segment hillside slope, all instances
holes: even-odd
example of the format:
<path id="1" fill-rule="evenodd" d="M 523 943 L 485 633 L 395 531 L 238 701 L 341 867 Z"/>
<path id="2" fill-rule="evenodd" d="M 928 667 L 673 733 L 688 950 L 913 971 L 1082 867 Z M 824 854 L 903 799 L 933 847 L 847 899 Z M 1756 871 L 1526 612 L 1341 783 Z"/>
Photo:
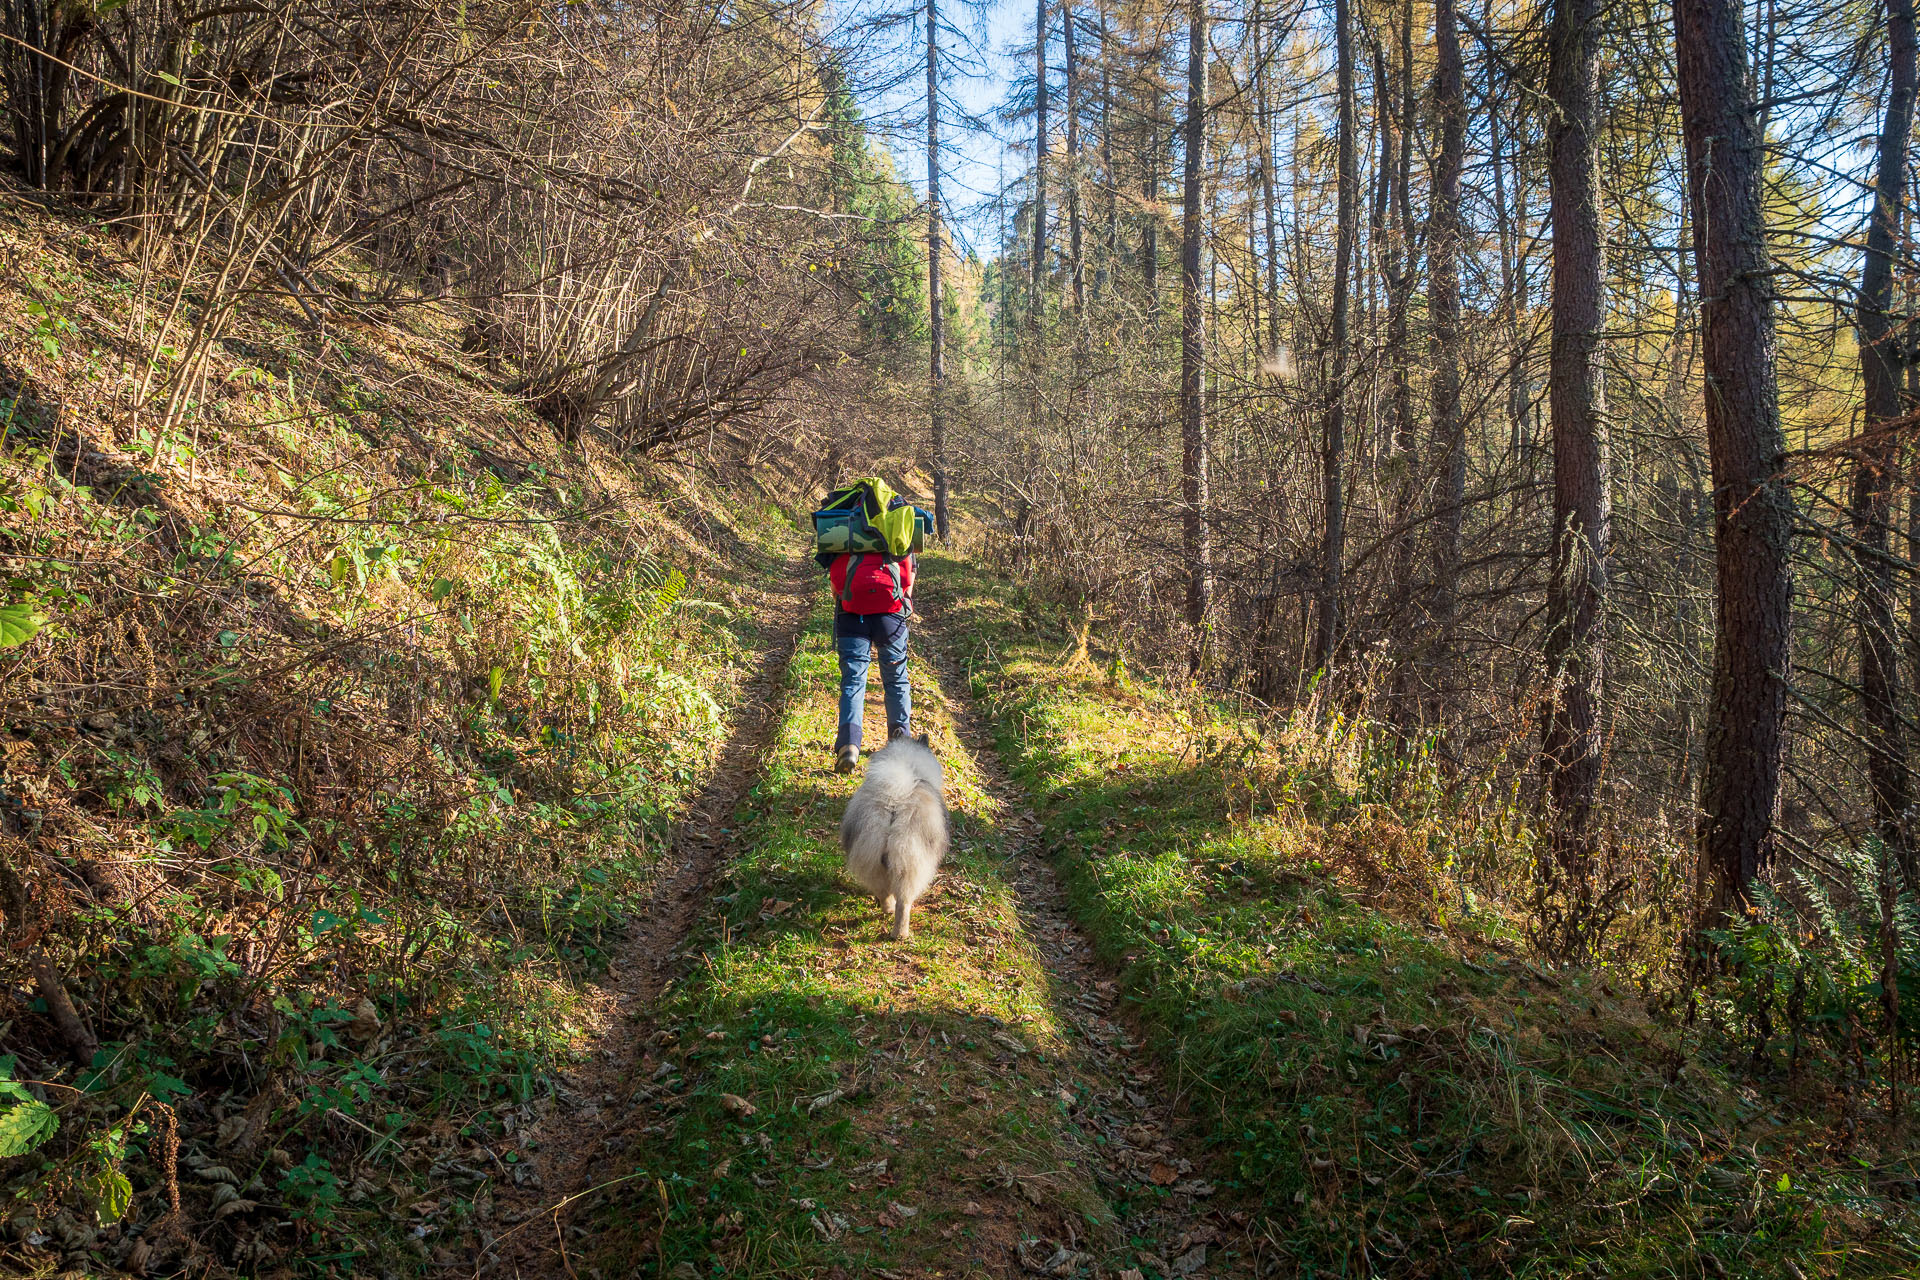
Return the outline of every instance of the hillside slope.
<path id="1" fill-rule="evenodd" d="M 531 1120 L 550 1070 L 589 1015 L 581 996 L 633 906 L 646 899 L 671 819 L 710 767 L 792 553 L 786 498 L 747 477 L 633 463 L 589 443 L 565 447 L 458 350 L 459 324 L 428 304 L 313 319 L 288 299 L 252 294 L 230 321 L 198 394 L 171 427 L 143 396 L 141 361 L 172 287 L 92 222 L 7 189 L 0 193 L 0 543 L 9 581 L 0 616 L 0 902 L 6 947 L 0 955 L 0 1176 L 15 1204 L 0 1269 L 263 1274 L 299 1257 L 388 1269 L 429 1264 L 448 1224 L 489 1214 L 493 1139 Z"/>

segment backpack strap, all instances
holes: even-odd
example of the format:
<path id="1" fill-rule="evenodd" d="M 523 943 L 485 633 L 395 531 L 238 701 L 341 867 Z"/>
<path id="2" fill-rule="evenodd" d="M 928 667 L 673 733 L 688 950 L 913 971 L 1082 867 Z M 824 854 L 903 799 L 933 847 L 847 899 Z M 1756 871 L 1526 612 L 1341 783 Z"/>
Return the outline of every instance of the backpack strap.
<path id="1" fill-rule="evenodd" d="M 843 582 L 843 588 L 839 604 L 845 612 L 852 612 L 852 598 L 856 574 L 868 553 L 855 553 L 850 556 Z"/>

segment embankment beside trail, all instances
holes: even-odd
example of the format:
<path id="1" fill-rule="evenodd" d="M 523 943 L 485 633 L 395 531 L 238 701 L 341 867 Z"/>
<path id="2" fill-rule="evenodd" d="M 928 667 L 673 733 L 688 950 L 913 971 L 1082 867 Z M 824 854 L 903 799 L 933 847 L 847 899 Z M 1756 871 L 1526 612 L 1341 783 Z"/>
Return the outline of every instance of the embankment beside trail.
<path id="1" fill-rule="evenodd" d="M 418 1275 L 453 1263 L 488 1222 L 500 1183 L 526 1183 L 518 1142 L 589 1016 L 590 983 L 626 918 L 646 900 L 672 818 L 705 777 L 761 642 L 762 607 L 794 550 L 781 494 L 556 439 L 459 347 L 461 321 L 426 302 L 364 307 L 318 330 L 290 299 L 253 293 L 239 304 L 187 414 L 171 423 L 140 404 L 132 372 L 175 294 L 90 219 L 8 193 L 0 214 L 0 551 L 8 575 L 0 608 L 0 975 L 0 1182 L 14 1207 L 0 1246 L 0 1272 L 265 1275 L 287 1268 Z"/>
<path id="2" fill-rule="evenodd" d="M 1824 1097 L 1739 1073 L 1736 1047 L 1652 1014 L 1609 974 L 1541 968 L 1525 959 L 1507 919 L 1487 906 L 1467 910 L 1462 851 L 1368 792 L 1362 760 L 1331 737 L 1278 733 L 1129 676 L 1121 655 L 1088 650 L 1044 603 L 973 564 L 933 555 L 923 563 L 920 593 L 993 720 L 1001 753 L 1033 796 L 1074 914 L 1121 977 L 1134 1018 L 1181 1097 L 1224 1200 L 1249 1213 L 1279 1274 L 1901 1276 L 1920 1270 L 1920 1215 L 1900 1191 L 1914 1185 L 1913 1150 L 1846 1136 Z"/>

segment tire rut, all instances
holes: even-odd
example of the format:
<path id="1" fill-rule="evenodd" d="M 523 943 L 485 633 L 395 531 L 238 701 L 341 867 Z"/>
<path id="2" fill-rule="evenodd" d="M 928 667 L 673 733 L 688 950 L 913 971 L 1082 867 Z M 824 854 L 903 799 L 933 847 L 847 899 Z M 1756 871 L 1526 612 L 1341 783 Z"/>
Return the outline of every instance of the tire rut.
<path id="1" fill-rule="evenodd" d="M 609 1183 L 600 1178 L 602 1158 L 621 1149 L 621 1140 L 633 1123 L 634 1068 L 654 1027 L 648 1017 L 664 989 L 684 966 L 683 943 L 708 897 L 713 876 L 726 862 L 731 842 L 729 820 L 762 774 L 787 698 L 785 676 L 798 647 L 810 597 L 810 565 L 795 561 L 770 593 L 762 629 L 768 640 L 759 665 L 742 696 L 725 743 L 707 781 L 676 824 L 651 901 L 620 942 L 600 986 L 593 1019 L 598 1029 L 586 1060 L 562 1074 L 557 1103 L 533 1128 L 535 1167 L 549 1171 L 526 1187 L 503 1188 L 495 1219 L 502 1230 L 483 1240 L 475 1276 L 525 1278 L 575 1275 L 568 1253 L 566 1219 Z"/>
<path id="2" fill-rule="evenodd" d="M 963 671 L 940 643 L 938 628 L 917 614 L 916 625 L 959 737 L 1000 809 L 999 826 L 1006 836 L 1012 883 L 1022 926 L 1044 959 L 1053 981 L 1052 1004 L 1079 1043 L 1088 1073 L 1103 1082 L 1095 1094 L 1096 1106 L 1075 1115 L 1081 1125 L 1105 1139 L 1088 1156 L 1101 1167 L 1098 1178 L 1110 1198 L 1117 1192 L 1132 1205 L 1152 1204 L 1129 1212 L 1126 1224 L 1129 1237 L 1157 1241 L 1156 1248 L 1135 1248 L 1139 1258 L 1163 1276 L 1221 1276 L 1245 1273 L 1244 1217 L 1208 1206 L 1213 1190 L 1196 1161 L 1183 1155 L 1176 1094 L 1140 1052 L 1142 1037 L 1120 1007 L 1119 974 L 1096 958 L 1094 947 L 1067 908 L 1065 889 L 1042 847 L 1042 826 L 1024 789 L 1011 778 L 997 750 L 987 718 L 974 699 Z M 1219 1244 L 1239 1245 L 1238 1257 L 1224 1267 L 1208 1250 Z M 1022 1257 L 1028 1271 L 1039 1269 Z"/>

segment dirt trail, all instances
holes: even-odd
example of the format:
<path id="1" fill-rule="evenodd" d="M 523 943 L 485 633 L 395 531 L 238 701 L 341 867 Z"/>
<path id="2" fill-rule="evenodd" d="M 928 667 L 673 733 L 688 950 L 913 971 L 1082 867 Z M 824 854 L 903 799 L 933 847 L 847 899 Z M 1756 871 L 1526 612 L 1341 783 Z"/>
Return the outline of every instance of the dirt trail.
<path id="1" fill-rule="evenodd" d="M 1103 1165 L 1098 1178 L 1109 1200 L 1128 1203 L 1127 1236 L 1148 1242 L 1136 1252 L 1162 1276 L 1225 1276 L 1242 1272 L 1251 1250 L 1246 1247 L 1243 1217 L 1209 1207 L 1214 1190 L 1184 1151 L 1176 1120 L 1178 1096 L 1139 1052 L 1139 1040 L 1120 1015 L 1117 975 L 1096 959 L 1093 946 L 1071 917 L 1062 885 L 1040 846 L 1041 823 L 1029 808 L 1027 792 L 1010 778 L 998 754 L 988 722 L 972 696 L 965 674 L 940 644 L 938 627 L 920 616 L 914 631 L 922 671 L 931 666 L 960 738 L 1001 810 L 998 824 L 1005 837 L 1021 925 L 1043 957 L 1053 985 L 1052 1002 L 1062 1022 L 1073 1029 L 1084 1057 L 1083 1072 L 1095 1085 L 1090 1105 L 1075 1113 L 1078 1124 L 1105 1139 L 1091 1155 Z M 1224 1268 L 1217 1254 L 1221 1245 L 1238 1245 L 1237 1256 Z"/>
<path id="2" fill-rule="evenodd" d="M 735 710 L 729 736 L 707 782 L 677 825 L 649 908 L 622 940 L 597 992 L 590 1019 L 596 1030 L 586 1059 L 562 1075 L 558 1101 L 533 1130 L 536 1178 L 501 1192 L 497 1211 L 498 1234 L 485 1241 L 475 1275 L 492 1277 L 572 1276 L 566 1220 L 610 1174 L 602 1165 L 638 1114 L 628 1098 L 638 1083 L 633 1069 L 652 1030 L 647 1016 L 685 958 L 677 948 L 695 923 L 711 878 L 724 861 L 731 815 L 761 775 L 785 700 L 785 677 L 800 637 L 812 586 L 811 565 L 796 561 L 758 606 L 765 645 L 760 664 Z"/>
<path id="3" fill-rule="evenodd" d="M 596 1190 L 613 1185 L 630 1166 L 634 1141 L 649 1112 L 634 1095 L 647 1084 L 636 1070 L 655 1028 L 652 1018 L 660 993 L 684 963 L 680 949 L 709 899 L 708 888 L 734 852 L 728 824 L 764 769 L 786 702 L 785 676 L 799 642 L 810 580 L 798 571 L 767 604 L 766 649 L 712 779 L 680 823 L 651 908 L 633 927 L 604 983 L 590 1057 L 565 1076 L 560 1098 L 535 1130 L 540 1183 L 501 1192 L 496 1228 L 475 1274 L 488 1277 L 571 1277 L 594 1242 L 585 1235 Z M 1242 1227 L 1211 1205 L 1213 1191 L 1182 1146 L 1174 1120 L 1177 1100 L 1119 1014 L 1119 984 L 1070 917 L 1059 881 L 1039 846 L 1040 824 L 999 760 L 989 727 L 956 665 L 940 648 L 938 627 L 916 618 L 916 684 L 939 689 L 925 709 L 936 720 L 946 714 L 997 808 L 993 821 L 1016 900 L 1018 926 L 1041 956 L 1050 984 L 1048 1003 L 1073 1044 L 1062 1079 L 1084 1081 L 1088 1090 L 1072 1112 L 1073 1125 L 1092 1142 L 1076 1138 L 1108 1208 L 1121 1215 L 1122 1236 L 1108 1236 L 1110 1248 L 1131 1240 L 1133 1260 L 1162 1277 L 1219 1277 L 1248 1274 Z M 1094 1260 L 1057 1213 L 1009 1195 L 1003 1220 L 974 1219 L 975 1229 L 996 1238 L 986 1257 L 971 1249 L 983 1275 L 1087 1275 Z M 972 1181 L 924 1186 L 934 1198 L 984 1196 Z M 942 899 L 955 872 L 949 869 L 928 899 L 930 911 L 952 910 Z M 889 961 L 914 969 L 915 956 L 905 952 Z M 1111 1274 L 1102 1257 L 1094 1271 Z"/>

